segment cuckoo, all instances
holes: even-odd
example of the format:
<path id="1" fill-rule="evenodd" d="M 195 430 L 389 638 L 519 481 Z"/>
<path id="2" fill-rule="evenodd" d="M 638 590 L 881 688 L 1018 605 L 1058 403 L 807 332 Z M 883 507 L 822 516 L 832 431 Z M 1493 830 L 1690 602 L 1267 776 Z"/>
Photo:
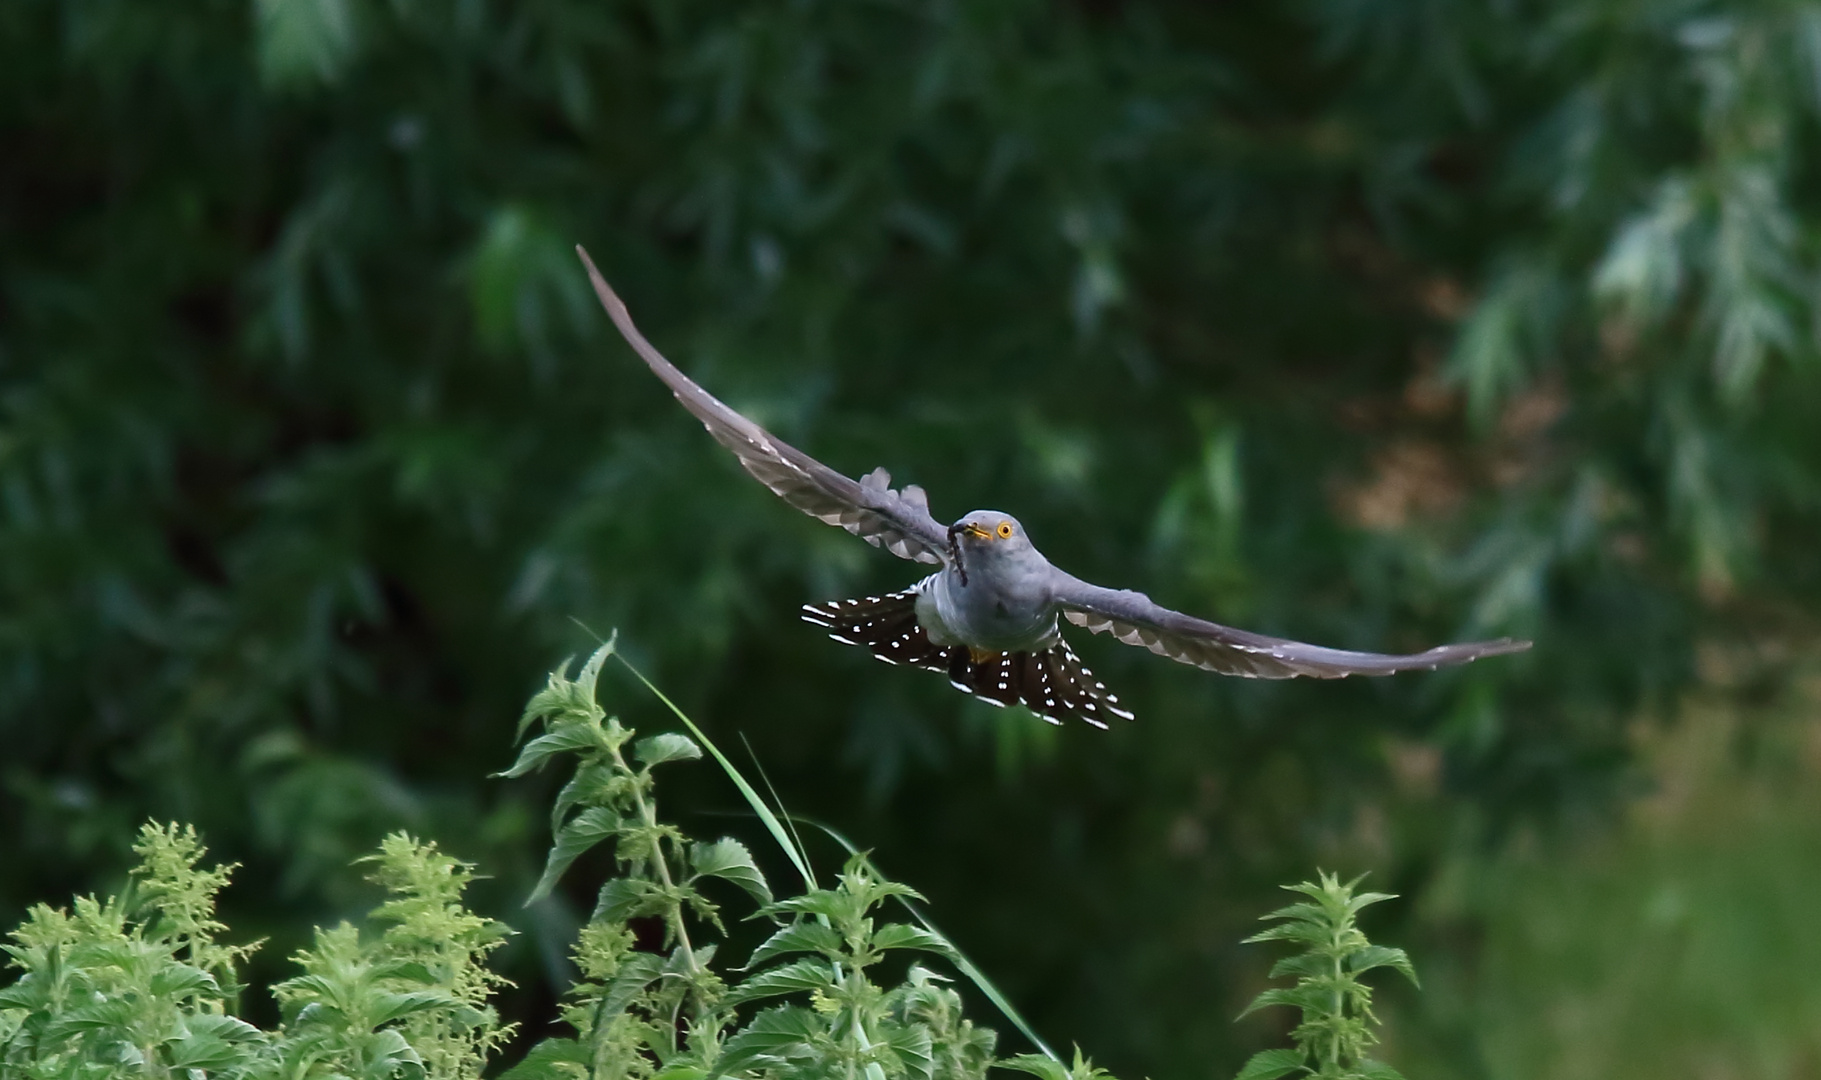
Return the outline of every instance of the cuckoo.
<path id="1" fill-rule="evenodd" d="M 1186 664 L 1226 675 L 1273 679 L 1301 676 L 1332 678 L 1438 668 L 1529 648 L 1530 642 L 1506 639 L 1444 645 L 1404 656 L 1321 647 L 1236 629 L 1164 608 L 1139 592 L 1098 587 L 1051 565 L 1012 515 L 988 509 L 971 512 L 945 527 L 932 516 L 924 490 L 913 484 L 894 491 L 883 467 L 855 481 L 787 444 L 714 397 L 665 359 L 637 330 L 624 306 L 579 245 L 577 249 L 597 295 L 623 337 L 689 412 L 759 481 L 794 507 L 899 556 L 938 568 L 908 589 L 886 595 L 805 605 L 802 616 L 839 642 L 868 648 L 878 660 L 945 673 L 955 687 L 998 706 L 1021 705 L 1054 724 L 1073 718 L 1104 729 L 1109 719 L 1134 717 L 1083 664 L 1060 633 L 1063 620 Z"/>

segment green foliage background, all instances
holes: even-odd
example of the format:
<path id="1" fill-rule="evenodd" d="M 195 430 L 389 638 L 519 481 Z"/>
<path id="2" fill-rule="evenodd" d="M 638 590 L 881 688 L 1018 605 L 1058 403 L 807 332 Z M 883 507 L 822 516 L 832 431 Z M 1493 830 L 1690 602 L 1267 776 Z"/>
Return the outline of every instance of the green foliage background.
<path id="1" fill-rule="evenodd" d="M 213 0 L 156 8 L 110 0 L 23 0 L 0 7 L 0 922 L 123 872 L 141 819 L 194 821 L 218 855 L 247 865 L 223 903 L 237 931 L 280 936 L 371 906 L 353 859 L 404 827 L 497 874 L 476 901 L 525 932 L 498 957 L 515 981 L 553 993 L 584 896 L 512 911 L 538 875 L 542 794 L 482 781 L 506 760 L 511 717 L 544 670 L 609 627 L 725 746 L 747 738 L 788 804 L 862 840 L 1053 1038 L 1073 1038 L 1121 1076 L 1231 1068 L 1281 1033 L 1227 1022 L 1263 983 L 1262 961 L 1235 947 L 1273 891 L 1318 861 L 1412 898 L 1399 929 L 1432 990 L 1385 1000 L 1388 1060 L 1468 1075 L 1661 1075 L 1649 1062 L 1703 1060 L 1710 1075 L 1810 1075 L 1817 1050 L 1793 1002 L 1821 1000 L 1814 964 L 1793 964 L 1790 864 L 1813 859 L 1815 533 L 1821 500 L 1817 174 L 1821 9 L 1777 0 L 1202 3 Z M 901 587 L 917 571 L 789 511 L 738 471 L 611 334 L 568 250 L 584 241 L 656 343 L 715 392 L 835 467 L 926 484 L 939 517 L 1000 505 L 1072 572 L 1237 624 L 1341 646 L 1401 649 L 1474 634 L 1535 636 L 1534 653 L 1443 675 L 1307 686 L 1222 681 L 1101 640 L 1080 648 L 1141 719 L 1106 736 L 976 707 L 930 677 L 880 667 L 794 621 L 801 601 Z M 1624 961 L 1669 949 L 1687 969 L 1656 978 Z M 1670 935 L 1618 947 L 1603 925 Z"/>

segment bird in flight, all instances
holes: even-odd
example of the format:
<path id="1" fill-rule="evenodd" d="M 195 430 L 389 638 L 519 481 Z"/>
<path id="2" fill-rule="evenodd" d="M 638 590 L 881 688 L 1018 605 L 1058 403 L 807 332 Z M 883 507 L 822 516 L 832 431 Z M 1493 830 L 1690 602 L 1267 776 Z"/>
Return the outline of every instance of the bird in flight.
<path id="1" fill-rule="evenodd" d="M 1061 620 L 1206 670 L 1250 678 L 1337 677 L 1432 669 L 1529 649 L 1531 642 L 1509 639 L 1444 645 L 1406 656 L 1327 648 L 1235 629 L 1164 608 L 1139 592 L 1098 587 L 1055 567 L 1040 553 L 1015 517 L 996 510 L 975 510 L 945 527 L 932 516 L 924 490 L 913 484 L 894 491 L 883 467 L 855 481 L 778 439 L 704 390 L 663 357 L 637 330 L 626 309 L 579 244 L 577 250 L 600 301 L 624 338 L 690 413 L 760 482 L 797 509 L 904 558 L 938 568 L 910 588 L 887 595 L 804 605 L 803 616 L 839 642 L 867 647 L 878 660 L 943 672 L 955 687 L 998 706 L 1021 705 L 1054 724 L 1075 718 L 1104 729 L 1111 718 L 1134 718 L 1081 662 L 1061 635 Z"/>

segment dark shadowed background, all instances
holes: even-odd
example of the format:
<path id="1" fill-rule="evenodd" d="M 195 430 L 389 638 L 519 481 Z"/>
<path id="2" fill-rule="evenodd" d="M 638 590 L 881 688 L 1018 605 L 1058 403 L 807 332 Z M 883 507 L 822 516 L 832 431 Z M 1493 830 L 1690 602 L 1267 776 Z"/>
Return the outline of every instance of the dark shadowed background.
<path id="1" fill-rule="evenodd" d="M 1373 937 L 1409 948 L 1427 989 L 1386 988 L 1387 1057 L 1413 1077 L 1821 1076 L 1821 835 L 1817 524 L 1821 524 L 1821 7 L 1779 0 L 1148 2 L 601 2 L 597 0 L 14 0 L 0 7 L 0 912 L 116 884 L 139 820 L 190 820 L 239 872 L 225 915 L 271 977 L 305 932 L 372 900 L 352 860 L 401 825 L 482 866 L 481 904 L 522 931 L 500 962 L 522 988 L 505 1009 L 541 1035 L 584 893 L 519 910 L 546 847 L 542 781 L 500 781 L 518 708 L 551 667 L 616 626 L 629 653 L 725 747 L 748 743 L 790 809 L 834 823 L 931 898 L 935 917 L 1054 1040 L 1130 1077 L 1220 1076 L 1283 1033 L 1281 1018 L 1231 1019 L 1262 983 L 1269 955 L 1235 943 L 1318 863 L 1405 896 L 1367 919 Z M 795 513 L 742 474 L 611 332 L 570 251 L 585 242 L 653 341 L 712 391 L 835 468 L 926 485 L 939 518 L 1002 507 L 1071 572 L 1227 622 L 1335 646 L 1402 651 L 1469 636 L 1534 636 L 1535 651 L 1434 675 L 1293 685 L 1223 680 L 1096 637 L 1076 647 L 1140 718 L 1107 734 L 980 707 L 929 675 L 881 666 L 796 621 L 800 602 L 900 588 L 920 571 Z M 666 810 L 692 828 L 750 830 L 722 777 L 702 765 L 666 776 Z M 622 674 L 607 702 L 629 725 L 658 731 L 666 714 Z"/>

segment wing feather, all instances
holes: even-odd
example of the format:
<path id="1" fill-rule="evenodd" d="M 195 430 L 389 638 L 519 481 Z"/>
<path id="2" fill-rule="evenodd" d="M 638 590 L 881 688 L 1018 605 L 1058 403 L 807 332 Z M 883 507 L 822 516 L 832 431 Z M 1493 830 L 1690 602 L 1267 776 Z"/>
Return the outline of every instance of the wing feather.
<path id="1" fill-rule="evenodd" d="M 605 281 L 586 252 L 578 245 L 577 252 L 586 268 L 597 297 L 624 338 L 689 411 L 701 421 L 714 438 L 734 453 L 744 469 L 792 506 L 824 522 L 842 528 L 907 560 L 940 565 L 947 559 L 946 533 L 929 513 L 927 495 L 915 484 L 898 491 L 891 490 L 889 473 L 881 467 L 857 481 L 831 469 L 774 436 L 704 390 L 663 357 L 636 329 L 623 303 Z"/>
<path id="2" fill-rule="evenodd" d="M 1069 622 L 1185 664 L 1228 675 L 1274 679 L 1297 677 L 1336 678 L 1352 675 L 1385 675 L 1408 670 L 1427 670 L 1464 663 L 1483 657 L 1527 650 L 1532 643 L 1509 638 L 1439 646 L 1417 654 L 1397 655 L 1333 649 L 1231 628 L 1167 609 L 1135 591 L 1105 589 L 1060 573 L 1053 595 Z"/>

